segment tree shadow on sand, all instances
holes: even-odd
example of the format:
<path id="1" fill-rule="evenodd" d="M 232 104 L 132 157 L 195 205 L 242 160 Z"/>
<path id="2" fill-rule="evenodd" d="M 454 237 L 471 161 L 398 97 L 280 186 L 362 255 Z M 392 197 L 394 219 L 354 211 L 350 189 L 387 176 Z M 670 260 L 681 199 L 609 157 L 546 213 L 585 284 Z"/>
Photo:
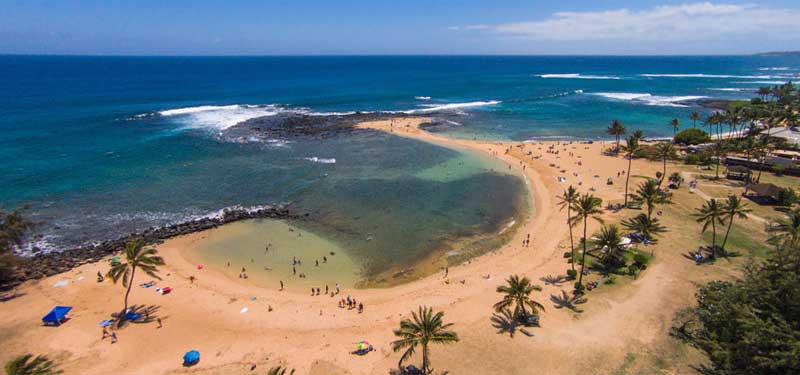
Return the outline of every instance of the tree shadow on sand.
<path id="1" fill-rule="evenodd" d="M 128 307 L 128 313 L 122 312 L 112 314 L 112 317 L 117 321 L 116 328 L 119 329 L 131 324 L 144 324 L 151 323 L 158 320 L 160 318 L 157 313 L 160 309 L 159 305 L 133 305 Z M 125 317 L 125 316 L 129 317 L 133 316 L 137 317 L 134 319 L 125 318 L 121 319 L 119 317 Z"/>
<path id="2" fill-rule="evenodd" d="M 497 333 L 500 334 L 505 334 L 507 333 L 513 338 L 519 326 L 521 325 L 514 316 L 512 312 L 507 309 L 505 309 L 500 312 L 493 314 L 492 319 L 491 317 L 492 326 L 498 330 Z"/>
<path id="3" fill-rule="evenodd" d="M 567 276 L 563 275 L 551 276 L 553 275 L 547 275 L 549 276 L 542 277 L 539 279 L 543 282 L 548 285 L 560 286 L 562 284 L 568 281 L 569 280 Z"/>
<path id="4" fill-rule="evenodd" d="M 551 295 L 550 298 L 553 303 L 555 308 L 559 309 L 563 308 L 567 308 L 574 312 L 579 313 L 584 312 L 577 305 L 583 304 L 587 302 L 587 298 L 583 296 L 570 296 L 566 291 L 562 290 L 560 295 Z"/>

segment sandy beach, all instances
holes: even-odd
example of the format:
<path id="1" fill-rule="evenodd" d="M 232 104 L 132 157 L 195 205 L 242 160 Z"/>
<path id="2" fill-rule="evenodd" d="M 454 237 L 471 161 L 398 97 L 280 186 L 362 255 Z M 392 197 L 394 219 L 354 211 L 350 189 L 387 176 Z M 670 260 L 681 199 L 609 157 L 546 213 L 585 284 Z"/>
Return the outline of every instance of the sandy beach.
<path id="1" fill-rule="evenodd" d="M 171 286 L 175 291 L 163 296 L 137 285 L 148 281 L 147 277 L 138 278 L 130 296 L 132 304 L 152 306 L 153 314 L 163 320 L 161 329 L 154 323 L 132 324 L 117 331 L 118 343 L 102 340 L 98 323 L 122 307 L 123 288 L 110 282 L 96 283 L 94 274 L 107 272 L 108 263 L 87 264 L 60 275 L 25 284 L 16 291 L 22 296 L 0 303 L 0 341 L 6 349 L 0 355 L 2 362 L 23 352 L 48 353 L 67 374 L 235 374 L 264 373 L 269 367 L 284 363 L 301 374 L 386 374 L 397 366 L 400 355 L 391 351 L 392 331 L 421 304 L 445 312 L 445 321 L 453 323 L 462 340 L 454 345 L 433 347 L 433 368 L 456 374 L 528 374 L 532 373 L 597 374 L 613 373 L 622 367 L 631 372 L 663 355 L 693 356 L 670 342 L 667 333 L 673 313 L 692 301 L 695 283 L 723 271 L 691 267 L 667 242 L 654 246 L 656 261 L 639 279 L 591 291 L 582 314 L 555 308 L 550 298 L 571 290 L 571 283 L 544 284 L 539 278 L 564 274 L 568 266 L 562 254 L 570 249 L 565 213 L 556 208 L 556 198 L 569 184 L 612 203 L 621 203 L 628 160 L 602 154 L 611 143 L 548 142 L 526 143 L 492 142 L 447 138 L 418 128 L 425 119 L 404 118 L 364 123 L 359 126 L 449 147 L 469 148 L 501 161 L 524 177 L 531 199 L 530 217 L 519 225 L 507 245 L 451 269 L 446 279 L 442 271 L 413 282 L 382 289 L 342 289 L 338 296 L 310 296 L 306 288 L 295 288 L 289 279 L 285 290 L 266 288 L 212 267 L 199 268 L 190 251 L 211 234 L 202 232 L 173 239 L 157 247 L 166 262 L 158 286 Z M 492 306 L 499 298 L 494 289 L 513 273 L 527 276 L 545 289 L 533 297 L 547 307 L 541 317 L 542 327 L 529 329 L 532 336 L 499 334 L 491 322 Z M 69 322 L 59 327 L 43 327 L 40 318 L 54 305 L 73 305 Z M 655 175 L 662 164 L 634 159 L 632 175 Z M 181 368 L 181 355 L 192 348 L 201 351 L 201 363 L 190 369 Z M 337 307 L 337 302 L 346 296 L 354 297 L 366 307 L 363 313 Z M 350 354 L 357 341 L 368 340 L 377 350 L 362 357 Z M 670 215 L 678 204 L 664 209 L 664 220 L 668 224 L 684 219 Z M 665 373 L 682 373 L 690 370 L 664 363 Z M 624 215 L 607 211 L 603 216 L 612 223 Z M 686 195 L 682 205 L 698 203 L 702 198 Z M 529 234 L 532 242 L 528 248 L 520 245 Z M 589 233 L 600 225 L 590 221 Z M 631 177 L 631 188 L 640 181 Z M 251 363 L 259 367 L 251 373 Z M 610 176 L 614 185 L 605 184 Z M 53 286 L 64 280 L 67 285 Z"/>

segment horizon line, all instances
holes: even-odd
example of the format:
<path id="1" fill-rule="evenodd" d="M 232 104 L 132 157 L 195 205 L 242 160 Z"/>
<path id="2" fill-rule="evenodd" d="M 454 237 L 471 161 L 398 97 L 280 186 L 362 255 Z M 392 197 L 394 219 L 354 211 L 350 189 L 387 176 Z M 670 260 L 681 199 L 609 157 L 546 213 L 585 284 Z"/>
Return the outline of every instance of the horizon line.
<path id="1" fill-rule="evenodd" d="M 770 51 L 768 52 L 716 54 L 552 54 L 498 53 L 456 53 L 452 54 L 444 53 L 403 53 L 393 54 L 389 53 L 373 54 L 368 53 L 292 54 L 88 54 L 56 53 L 6 53 L 0 52 L 0 57 L 120 57 L 164 58 L 173 57 L 191 58 L 214 57 L 332 57 L 726 57 L 759 56 L 774 54 L 799 53 L 794 51 Z"/>

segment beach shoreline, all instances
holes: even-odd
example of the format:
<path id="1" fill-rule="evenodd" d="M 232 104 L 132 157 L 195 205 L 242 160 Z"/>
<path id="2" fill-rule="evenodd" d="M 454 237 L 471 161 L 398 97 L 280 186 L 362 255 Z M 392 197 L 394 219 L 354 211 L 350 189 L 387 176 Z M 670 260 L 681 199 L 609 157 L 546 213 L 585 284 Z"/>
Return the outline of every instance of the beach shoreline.
<path id="1" fill-rule="evenodd" d="M 609 370 L 624 359 L 626 346 L 653 342 L 662 328 L 653 328 L 653 321 L 671 311 L 660 297 L 670 291 L 659 286 L 664 278 L 671 279 L 663 268 L 653 267 L 623 302 L 625 315 L 609 308 L 613 302 L 602 303 L 595 315 L 577 320 L 571 312 L 547 309 L 542 316 L 545 326 L 534 338 L 515 342 L 514 350 L 494 354 L 492 360 L 481 360 L 483 349 L 505 343 L 508 336 L 496 335 L 488 320 L 497 297 L 494 289 L 510 274 L 524 274 L 535 280 L 550 275 L 562 275 L 568 267 L 562 255 L 569 245 L 564 213 L 556 208 L 555 196 L 571 183 L 582 191 L 588 190 L 610 202 L 621 194 L 619 171 L 627 164 L 626 160 L 602 155 L 605 143 L 552 142 L 528 143 L 452 139 L 423 131 L 419 126 L 428 119 L 402 118 L 362 123 L 357 126 L 449 147 L 465 147 L 501 161 L 523 176 L 531 207 L 528 219 L 518 223 L 508 243 L 448 270 L 388 288 L 344 289 L 337 296 L 313 296 L 289 285 L 282 291 L 257 285 L 253 281 L 233 278 L 212 267 L 202 268 L 186 253 L 210 235 L 206 230 L 170 239 L 156 247 L 166 260 L 158 286 L 171 286 L 175 291 L 165 296 L 135 286 L 131 298 L 133 303 L 157 307 L 165 322 L 162 329 L 150 324 L 134 324 L 119 331 L 120 341 L 113 345 L 100 339 L 97 323 L 121 306 L 121 288 L 108 282 L 94 283 L 94 273 L 108 269 L 105 262 L 84 264 L 65 273 L 22 284 L 18 291 L 24 295 L 1 304 L 7 313 L 0 317 L 1 341 L 34 353 L 49 352 L 59 359 L 66 374 L 183 374 L 178 358 L 191 347 L 205 354 L 194 374 L 244 374 L 247 363 L 267 367 L 283 363 L 309 374 L 377 374 L 395 368 L 399 355 L 392 352 L 389 343 L 393 340 L 392 329 L 416 307 L 424 304 L 442 310 L 463 336 L 458 348 L 437 348 L 437 368 L 446 368 L 456 374 L 502 368 L 504 373 L 522 373 L 533 363 L 543 370 L 564 370 L 564 359 L 574 357 L 576 349 L 604 343 L 594 354 L 603 356 L 605 363 L 589 362 L 566 373 L 579 373 L 591 368 Z M 54 329 L 42 327 L 28 312 L 48 310 L 55 303 L 75 306 L 69 323 Z M 367 340 L 376 347 L 376 353 L 354 358 L 347 349 L 360 340 Z M 337 301 L 345 296 L 354 297 L 366 307 L 363 313 L 337 307 Z M 544 285 L 544 293 L 558 294 L 570 285 Z M 646 161 L 635 160 L 638 170 L 658 170 Z M 532 353 L 525 360 L 508 361 L 523 352 Z M 614 186 L 605 184 L 606 178 L 616 175 Z M 530 247 L 520 245 L 530 235 Z M 56 282 L 67 281 L 65 286 L 54 287 Z M 148 280 L 142 276 L 137 284 Z"/>

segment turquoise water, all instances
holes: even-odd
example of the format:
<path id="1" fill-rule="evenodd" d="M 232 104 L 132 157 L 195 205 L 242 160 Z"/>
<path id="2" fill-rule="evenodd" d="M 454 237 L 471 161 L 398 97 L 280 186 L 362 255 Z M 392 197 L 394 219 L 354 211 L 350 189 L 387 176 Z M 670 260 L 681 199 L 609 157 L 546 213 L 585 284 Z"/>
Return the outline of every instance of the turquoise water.
<path id="1" fill-rule="evenodd" d="M 337 242 L 370 270 L 386 269 L 391 263 L 423 256 L 444 239 L 493 230 L 517 213 L 522 182 L 467 154 L 389 135 L 365 132 L 322 140 L 301 138 L 233 139 L 224 136 L 238 122 L 257 117 L 291 113 L 330 114 L 354 111 L 399 111 L 444 116 L 451 124 L 444 133 L 451 136 L 518 140 L 564 138 L 600 138 L 611 119 L 617 119 L 652 136 L 671 136 L 670 118 L 678 117 L 686 127 L 691 111 L 709 112 L 691 103 L 700 98 L 749 98 L 757 87 L 789 81 L 800 75 L 800 59 L 793 57 L 274 57 L 193 58 L 0 56 L 0 197 L 6 208 L 30 204 L 29 214 L 39 223 L 35 245 L 47 249 L 67 248 L 153 226 L 211 214 L 225 207 L 292 202 L 298 209 L 312 214 L 313 221 L 301 224 Z"/>

